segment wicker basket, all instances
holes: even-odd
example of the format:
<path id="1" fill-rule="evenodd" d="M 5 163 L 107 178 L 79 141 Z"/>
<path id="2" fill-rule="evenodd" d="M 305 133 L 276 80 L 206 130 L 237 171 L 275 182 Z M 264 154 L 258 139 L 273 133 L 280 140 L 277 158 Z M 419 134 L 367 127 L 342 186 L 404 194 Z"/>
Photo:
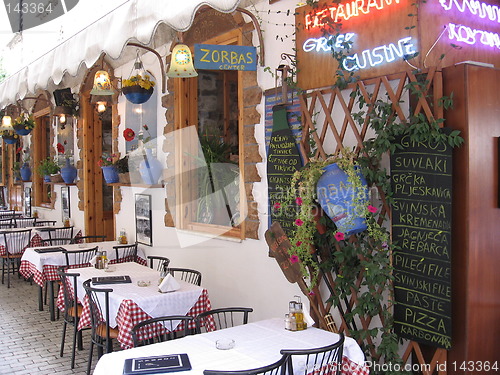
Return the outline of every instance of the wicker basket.
<path id="1" fill-rule="evenodd" d="M 63 182 L 63 179 L 61 175 L 59 174 L 54 174 L 56 175 L 51 175 L 50 177 L 50 181 L 56 183 Z"/>

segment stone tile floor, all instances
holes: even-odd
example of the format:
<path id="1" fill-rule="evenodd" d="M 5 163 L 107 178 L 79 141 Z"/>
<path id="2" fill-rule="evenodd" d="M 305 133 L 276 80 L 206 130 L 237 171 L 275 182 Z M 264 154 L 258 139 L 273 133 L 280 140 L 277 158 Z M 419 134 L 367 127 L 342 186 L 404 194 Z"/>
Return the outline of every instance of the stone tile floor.
<path id="1" fill-rule="evenodd" d="M 25 281 L 16 276 L 11 279 L 11 288 L 7 289 L 7 284 L 0 285 L 0 375 L 22 375 L 75 374 L 81 375 L 86 374 L 87 363 L 90 335 L 90 331 L 83 331 L 84 350 L 76 352 L 75 369 L 71 370 L 70 365 L 71 359 L 72 332 L 69 326 L 66 338 L 64 357 L 59 356 L 63 319 L 50 322 L 48 307 L 44 305 L 44 311 L 38 311 L 38 286 Z M 97 362 L 96 349 L 94 349 L 93 368 Z"/>

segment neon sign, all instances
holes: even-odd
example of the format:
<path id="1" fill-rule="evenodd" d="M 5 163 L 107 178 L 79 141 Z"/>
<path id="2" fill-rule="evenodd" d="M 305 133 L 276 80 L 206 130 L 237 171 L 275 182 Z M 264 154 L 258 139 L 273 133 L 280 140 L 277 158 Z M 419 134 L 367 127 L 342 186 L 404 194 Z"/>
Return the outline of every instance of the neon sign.
<path id="1" fill-rule="evenodd" d="M 303 45 L 303 49 L 305 52 L 309 52 L 313 51 L 320 52 L 320 51 L 327 52 L 331 51 L 333 47 L 334 48 L 339 49 L 343 47 L 344 43 L 352 43 L 351 40 L 355 35 L 355 33 L 348 33 L 344 34 L 339 34 L 334 41 L 331 40 L 336 37 L 332 35 L 328 37 L 310 38 L 305 41 Z"/>
<path id="2" fill-rule="evenodd" d="M 498 6 L 491 5 L 481 2 L 477 0 L 440 0 L 441 6 L 448 12 L 454 5 L 460 12 L 464 13 L 467 8 L 470 13 L 484 19 L 487 18 L 492 21 L 500 22 L 500 10 Z"/>
<path id="3" fill-rule="evenodd" d="M 370 49 L 363 50 L 361 53 L 356 53 L 352 56 L 348 56 L 344 59 L 343 64 L 344 69 L 351 71 L 363 69 L 376 66 L 384 63 L 389 63 L 394 61 L 398 58 L 412 57 L 418 51 L 416 51 L 411 37 L 406 37 L 399 40 L 396 44 L 392 43 L 387 45 L 383 45 Z"/>
<path id="4" fill-rule="evenodd" d="M 499 34 L 491 32 L 473 29 L 467 26 L 450 23 L 448 25 L 448 33 L 449 39 L 454 40 L 472 45 L 479 43 L 487 46 L 494 47 L 500 49 L 500 38 Z"/>
<path id="5" fill-rule="evenodd" d="M 399 4 L 400 0 L 352 0 L 352 1 L 325 8 L 316 12 L 312 12 L 306 15 L 304 21 L 305 28 L 308 29 L 325 26 L 333 21 L 335 23 L 365 14 L 369 14 L 372 10 L 372 9 L 381 10 L 386 6 L 392 5 L 394 3 Z"/>

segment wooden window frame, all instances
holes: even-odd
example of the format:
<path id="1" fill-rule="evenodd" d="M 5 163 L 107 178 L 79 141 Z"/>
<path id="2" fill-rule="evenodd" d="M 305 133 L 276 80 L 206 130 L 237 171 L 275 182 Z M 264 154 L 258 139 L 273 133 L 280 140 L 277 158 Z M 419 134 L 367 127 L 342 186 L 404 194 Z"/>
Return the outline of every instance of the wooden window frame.
<path id="1" fill-rule="evenodd" d="M 35 127 L 32 133 L 32 142 L 33 168 L 32 179 L 34 202 L 34 206 L 35 206 L 53 209 L 55 205 L 55 193 L 53 187 L 52 187 L 43 181 L 43 177 L 38 174 L 37 168 L 41 160 L 49 156 L 53 157 L 53 149 L 48 155 L 46 154 L 47 144 L 51 145 L 53 140 L 53 135 L 51 113 L 50 107 L 47 107 L 34 113 L 35 123 Z M 48 116 L 47 125 L 49 128 L 49 139 L 46 139 L 44 132 L 46 131 L 42 118 Z M 50 201 L 44 199 L 45 196 L 49 187 L 52 189 Z"/>

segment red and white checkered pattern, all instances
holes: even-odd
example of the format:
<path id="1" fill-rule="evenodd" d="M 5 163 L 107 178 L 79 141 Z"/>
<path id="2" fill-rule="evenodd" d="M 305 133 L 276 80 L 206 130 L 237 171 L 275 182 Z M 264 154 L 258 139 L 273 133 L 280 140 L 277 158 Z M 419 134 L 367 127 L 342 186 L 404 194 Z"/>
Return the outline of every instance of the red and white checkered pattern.
<path id="1" fill-rule="evenodd" d="M 132 328 L 138 323 L 151 318 L 148 314 L 143 311 L 139 306 L 130 299 L 125 299 L 120 305 L 116 319 L 118 326 L 119 333 L 117 339 L 123 349 L 133 348 L 133 341 L 131 333 Z M 187 314 L 187 316 L 195 317 L 199 314 L 206 311 L 211 310 L 211 304 L 209 299 L 207 290 L 203 289 L 202 293 L 197 301 Z M 82 329 L 90 326 L 90 313 L 89 309 L 88 298 L 85 296 L 83 303 L 83 309 L 78 328 Z M 62 306 L 60 300 L 62 296 L 60 295 L 58 299 L 58 307 Z M 189 328 L 195 328 L 194 323 L 190 323 Z M 179 325 L 178 330 L 184 329 L 182 325 Z M 211 323 L 213 325 L 213 319 Z"/>
<path id="2" fill-rule="evenodd" d="M 42 242 L 41 243 L 42 239 L 38 233 L 36 233 L 32 238 L 28 247 L 40 247 Z M 4 245 L 2 245 L 4 244 L 0 245 L 0 256 L 5 256 L 6 254 L 6 249 Z"/>
<path id="3" fill-rule="evenodd" d="M 363 364 L 363 365 L 358 364 L 352 361 L 347 357 L 343 355 L 342 362 L 342 369 L 341 373 L 344 375 L 370 375 L 370 369 L 367 365 Z"/>

